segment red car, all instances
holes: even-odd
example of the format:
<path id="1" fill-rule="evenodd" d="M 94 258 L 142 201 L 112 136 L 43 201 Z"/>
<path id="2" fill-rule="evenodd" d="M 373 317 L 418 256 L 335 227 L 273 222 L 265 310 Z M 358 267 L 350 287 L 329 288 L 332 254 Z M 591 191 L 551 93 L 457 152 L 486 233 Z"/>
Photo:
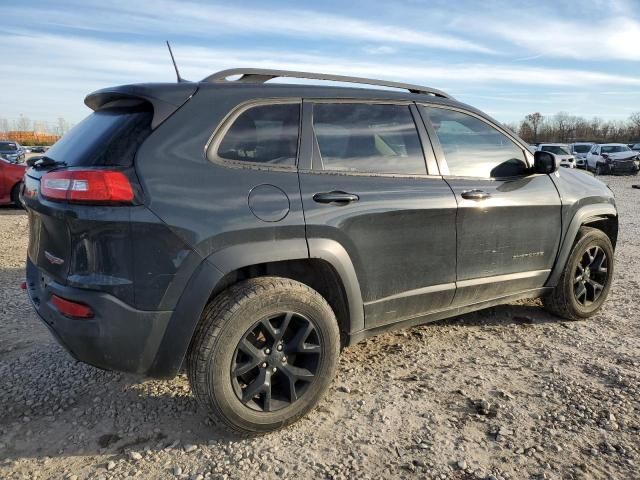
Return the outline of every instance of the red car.
<path id="1" fill-rule="evenodd" d="M 18 196 L 20 187 L 27 165 L 23 163 L 13 163 L 10 161 L 0 157 L 0 205 L 10 204 L 12 203 L 18 206 L 20 205 Z"/>

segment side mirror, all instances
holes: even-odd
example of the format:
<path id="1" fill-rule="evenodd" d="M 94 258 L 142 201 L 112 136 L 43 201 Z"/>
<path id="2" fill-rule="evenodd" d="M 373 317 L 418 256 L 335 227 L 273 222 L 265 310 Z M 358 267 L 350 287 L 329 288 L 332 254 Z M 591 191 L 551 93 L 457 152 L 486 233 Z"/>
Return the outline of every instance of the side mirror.
<path id="1" fill-rule="evenodd" d="M 550 174 L 556 171 L 559 167 L 559 163 L 556 157 L 553 153 L 545 151 L 536 151 L 534 154 L 534 169 L 535 173 L 544 174 Z"/>

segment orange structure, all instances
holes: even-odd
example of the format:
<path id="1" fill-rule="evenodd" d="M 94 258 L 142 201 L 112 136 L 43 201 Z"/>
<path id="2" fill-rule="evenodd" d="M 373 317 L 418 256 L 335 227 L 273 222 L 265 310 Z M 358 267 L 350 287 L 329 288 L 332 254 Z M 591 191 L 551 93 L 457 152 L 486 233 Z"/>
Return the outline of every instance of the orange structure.
<path id="1" fill-rule="evenodd" d="M 34 131 L 9 131 L 0 133 L 0 138 L 17 142 L 26 145 L 53 145 L 60 137 L 60 136 L 47 133 Z"/>

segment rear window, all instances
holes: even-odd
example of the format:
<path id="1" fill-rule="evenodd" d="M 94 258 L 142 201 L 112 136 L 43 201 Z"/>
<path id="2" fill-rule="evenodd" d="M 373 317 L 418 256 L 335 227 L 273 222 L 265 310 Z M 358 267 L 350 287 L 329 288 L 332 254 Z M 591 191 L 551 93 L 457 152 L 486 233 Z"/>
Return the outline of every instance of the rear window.
<path id="1" fill-rule="evenodd" d="M 586 153 L 590 151 L 591 147 L 591 145 L 574 145 L 573 147 L 573 151 L 577 153 Z"/>
<path id="2" fill-rule="evenodd" d="M 548 146 L 543 146 L 541 147 L 541 151 L 551 152 L 552 153 L 558 155 L 568 155 L 569 153 L 563 148 L 559 146 L 547 145 Z"/>
<path id="3" fill-rule="evenodd" d="M 151 131 L 151 122 L 153 114 L 150 107 L 139 107 L 135 108 L 110 108 L 102 109 L 91 114 L 78 124 L 65 135 L 46 152 L 46 156 L 58 161 L 63 161 L 69 166 L 118 166 L 127 167 L 133 165 L 133 159 L 138 148 Z"/>
<path id="4" fill-rule="evenodd" d="M 4 142 L 0 142 L 0 150 L 5 151 L 17 151 L 17 147 L 15 143 Z"/>
<path id="5" fill-rule="evenodd" d="M 601 153 L 614 153 L 627 152 L 631 150 L 630 148 L 625 145 L 624 146 L 620 145 L 615 145 L 611 146 L 602 146 Z"/>

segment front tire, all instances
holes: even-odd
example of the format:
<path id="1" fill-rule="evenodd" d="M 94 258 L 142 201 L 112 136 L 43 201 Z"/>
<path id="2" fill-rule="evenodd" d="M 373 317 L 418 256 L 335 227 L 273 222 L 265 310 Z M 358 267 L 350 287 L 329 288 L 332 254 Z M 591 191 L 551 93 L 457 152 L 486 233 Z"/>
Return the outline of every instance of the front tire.
<path id="1" fill-rule="evenodd" d="M 187 372 L 191 387 L 200 406 L 205 409 L 215 425 L 234 434 L 247 435 L 270 432 L 291 424 L 314 408 L 328 388 L 335 374 L 340 348 L 340 338 L 337 321 L 331 308 L 319 293 L 300 282 L 277 277 L 259 277 L 240 282 L 218 295 L 205 309 L 187 357 Z"/>
<path id="2" fill-rule="evenodd" d="M 601 308 L 609 293 L 614 269 L 614 251 L 609 237 L 600 230 L 588 227 L 582 227 L 579 232 L 578 238 L 573 247 L 557 285 L 551 293 L 543 299 L 544 306 L 548 311 L 568 320 L 581 320 L 595 315 Z"/>

